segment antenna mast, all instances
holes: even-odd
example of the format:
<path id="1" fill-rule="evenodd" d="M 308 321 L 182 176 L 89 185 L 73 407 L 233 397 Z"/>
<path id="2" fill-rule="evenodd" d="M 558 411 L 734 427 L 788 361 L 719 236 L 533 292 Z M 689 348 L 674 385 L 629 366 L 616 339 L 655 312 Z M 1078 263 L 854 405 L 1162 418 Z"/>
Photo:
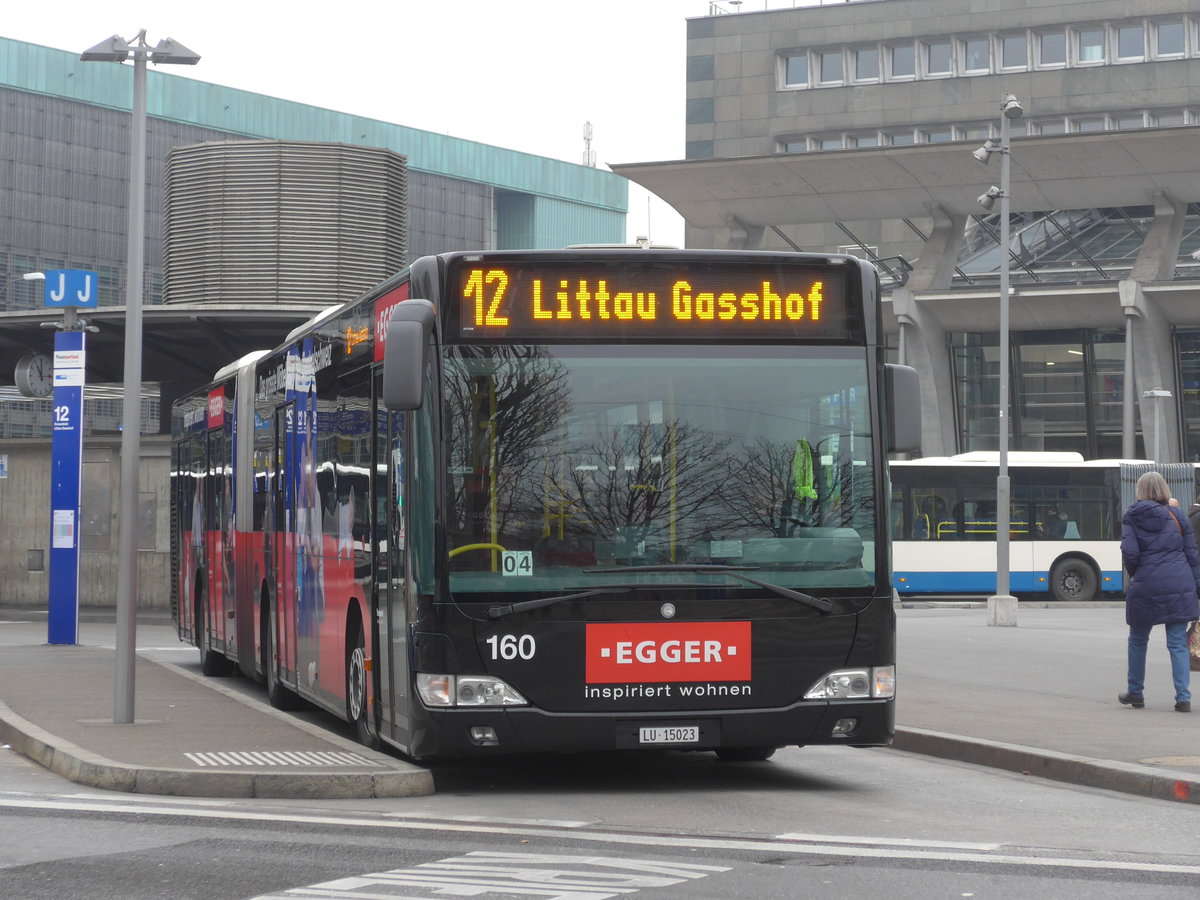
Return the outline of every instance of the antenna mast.
<path id="1" fill-rule="evenodd" d="M 584 146 L 583 161 L 583 165 L 591 167 L 595 167 L 596 163 L 595 157 L 595 153 L 591 148 L 593 130 L 590 121 L 584 123 L 583 132 Z"/>

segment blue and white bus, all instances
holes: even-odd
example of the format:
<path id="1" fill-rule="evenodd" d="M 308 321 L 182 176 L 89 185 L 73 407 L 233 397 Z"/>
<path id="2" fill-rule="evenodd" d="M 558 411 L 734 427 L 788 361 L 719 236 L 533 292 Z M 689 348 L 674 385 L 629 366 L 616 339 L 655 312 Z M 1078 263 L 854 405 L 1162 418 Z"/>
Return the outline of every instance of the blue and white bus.
<path id="1" fill-rule="evenodd" d="M 1010 533 L 1010 589 L 1017 595 L 1047 595 L 1056 600 L 1088 600 L 1124 589 L 1119 543 L 1123 511 L 1133 499 L 1133 487 L 1142 473 L 1156 468 L 1164 474 L 1185 509 L 1196 494 L 1193 464 L 1156 465 L 1144 460 L 1085 460 L 1080 454 L 1068 452 L 1009 452 L 1011 490 Z M 998 453 L 978 451 L 946 457 L 891 462 L 894 586 L 900 595 L 989 594 L 996 590 L 996 502 Z"/>

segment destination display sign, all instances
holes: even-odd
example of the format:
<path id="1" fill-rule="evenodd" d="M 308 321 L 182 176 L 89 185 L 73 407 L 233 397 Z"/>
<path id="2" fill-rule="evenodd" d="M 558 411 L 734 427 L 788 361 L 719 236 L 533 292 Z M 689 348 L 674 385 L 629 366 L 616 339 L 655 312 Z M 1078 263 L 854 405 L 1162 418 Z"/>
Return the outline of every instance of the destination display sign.
<path id="1" fill-rule="evenodd" d="M 746 260 L 718 260 L 711 257 L 657 257 L 640 260 L 634 254 L 612 259 L 458 259 L 449 268 L 449 298 L 457 298 L 458 337 L 462 340 L 546 341 L 580 339 L 662 339 L 735 340 L 743 339 L 854 340 L 862 335 L 862 316 L 850 299 L 848 283 L 858 268 L 843 264 Z"/>

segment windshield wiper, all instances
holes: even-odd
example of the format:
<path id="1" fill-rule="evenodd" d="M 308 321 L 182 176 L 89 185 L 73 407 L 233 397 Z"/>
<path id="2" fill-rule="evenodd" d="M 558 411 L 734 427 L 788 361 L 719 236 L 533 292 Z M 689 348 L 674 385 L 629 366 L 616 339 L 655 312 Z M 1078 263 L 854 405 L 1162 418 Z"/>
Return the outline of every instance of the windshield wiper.
<path id="1" fill-rule="evenodd" d="M 582 571 L 587 574 L 605 573 L 610 574 L 621 574 L 667 572 L 685 572 L 691 574 L 702 574 L 707 573 L 724 574 L 741 581 L 763 588 L 776 594 L 799 602 L 816 610 L 823 615 L 830 614 L 834 605 L 828 600 L 750 577 L 740 573 L 747 571 L 757 571 L 760 567 L 754 566 L 739 566 L 712 564 L 661 564 L 662 565 L 616 567 L 588 569 Z"/>
<path id="2" fill-rule="evenodd" d="M 631 586 L 615 585 L 611 587 L 594 589 L 560 596 L 546 597 L 504 605 L 495 605 L 488 608 L 485 613 L 488 618 L 496 619 L 524 611 L 552 605 L 566 601 L 583 598 L 604 593 L 626 593 L 635 588 Z"/>

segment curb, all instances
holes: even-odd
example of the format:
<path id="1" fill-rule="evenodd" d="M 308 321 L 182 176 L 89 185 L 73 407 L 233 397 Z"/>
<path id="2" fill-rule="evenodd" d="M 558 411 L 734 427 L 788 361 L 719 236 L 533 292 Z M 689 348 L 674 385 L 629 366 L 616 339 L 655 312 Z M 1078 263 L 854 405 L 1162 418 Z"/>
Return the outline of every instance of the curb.
<path id="1" fill-rule="evenodd" d="M 0 741 L 52 772 L 81 785 L 108 790 L 144 794 L 198 797 L 291 799 L 354 799 L 426 796 L 434 792 L 431 772 L 412 767 L 414 771 L 388 771 L 320 774 L 294 773 L 196 772 L 184 769 L 138 766 L 113 761 L 50 734 L 17 714 L 0 701 Z"/>
<path id="2" fill-rule="evenodd" d="M 892 747 L 899 750 L 991 767 L 1056 781 L 1138 795 L 1163 800 L 1200 804 L 1200 776 L 1131 763 L 1086 757 L 981 739 L 897 726 Z"/>
<path id="3" fill-rule="evenodd" d="M 378 765 L 378 772 L 221 772 L 132 765 L 111 760 L 51 734 L 20 716 L 0 700 L 0 742 L 58 775 L 85 786 L 133 793 L 198 797 L 285 799 L 342 799 L 401 798 L 432 795 L 435 790 L 431 771 L 384 755 L 259 702 L 232 689 L 170 663 L 143 657 L 148 661 L 213 690 L 342 749 L 350 750 Z"/>

